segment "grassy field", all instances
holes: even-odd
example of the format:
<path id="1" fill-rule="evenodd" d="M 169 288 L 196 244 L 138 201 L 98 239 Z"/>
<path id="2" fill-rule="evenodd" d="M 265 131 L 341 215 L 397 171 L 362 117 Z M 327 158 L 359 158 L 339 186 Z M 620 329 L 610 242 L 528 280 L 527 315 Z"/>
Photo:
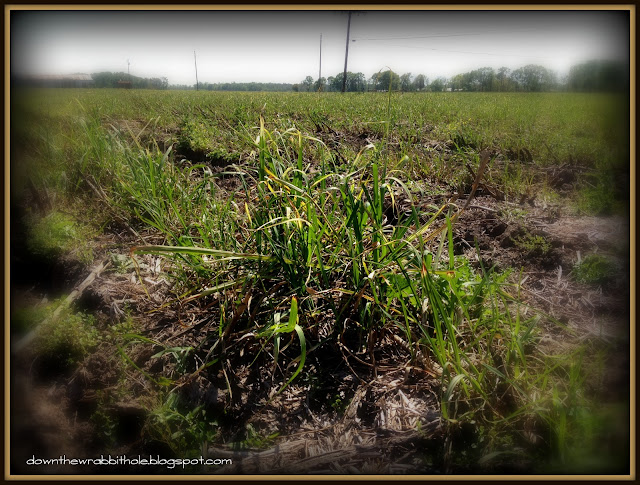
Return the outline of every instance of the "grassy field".
<path id="1" fill-rule="evenodd" d="M 11 160 L 12 265 L 25 274 L 12 279 L 12 338 L 19 339 L 41 322 L 31 352 L 63 375 L 96 375 L 96 354 L 113 370 L 109 381 L 85 378 L 97 395 L 87 412 L 97 450 L 122 450 L 133 443 L 174 456 L 201 456 L 208 449 L 254 450 L 289 443 L 301 433 L 333 426 L 333 440 L 312 456 L 323 457 L 338 449 L 383 445 L 361 437 L 372 430 L 386 430 L 388 459 L 354 461 L 350 471 L 387 473 L 395 455 L 412 457 L 401 473 L 628 473 L 628 384 L 617 356 L 630 354 L 624 335 L 598 337 L 581 331 L 579 314 L 567 320 L 542 301 L 555 296 L 527 297 L 525 281 L 555 279 L 571 291 L 626 295 L 618 259 L 628 257 L 628 246 L 603 255 L 578 256 L 568 269 L 564 244 L 535 227 L 561 217 L 629 217 L 629 100 L 607 94 L 535 93 L 244 93 L 102 90 L 26 90 L 11 96 Z M 42 267 L 76 280 L 101 261 L 108 264 L 99 288 L 69 304 L 61 303 L 74 286 L 42 272 Z M 135 437 L 123 434 L 122 400 L 138 403 L 139 428 Z M 615 365 L 623 386 L 613 398 L 609 378 Z M 301 405 L 312 418 L 292 420 Z M 354 440 L 340 448 L 338 434 Z M 488 234 L 501 242 L 483 246 Z M 413 441 L 396 441 L 410 432 Z"/>

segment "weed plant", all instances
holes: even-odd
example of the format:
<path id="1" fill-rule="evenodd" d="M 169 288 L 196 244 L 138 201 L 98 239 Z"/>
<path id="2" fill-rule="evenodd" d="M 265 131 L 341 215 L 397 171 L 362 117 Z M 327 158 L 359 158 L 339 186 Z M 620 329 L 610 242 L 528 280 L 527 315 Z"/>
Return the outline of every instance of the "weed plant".
<path id="1" fill-rule="evenodd" d="M 70 215 L 54 211 L 42 217 L 32 215 L 29 222 L 30 228 L 28 243 L 29 249 L 33 254 L 42 256 L 48 259 L 54 259 L 62 255 L 73 254 L 81 261 L 87 264 L 91 262 L 93 258 L 91 249 L 88 243 L 89 238 L 93 232 L 89 227 L 79 225 Z"/>
<path id="2" fill-rule="evenodd" d="M 65 309 L 55 318 L 48 318 L 37 328 L 38 334 L 36 345 L 38 354 L 47 363 L 46 367 L 65 369 L 72 368 L 84 359 L 89 352 L 95 349 L 99 342 L 100 337 L 98 331 L 95 327 L 95 317 L 82 312 L 74 312 L 69 309 Z"/>
<path id="3" fill-rule="evenodd" d="M 222 230 L 195 228 L 183 218 L 190 212 L 181 212 L 182 199 L 195 200 L 190 190 L 212 183 L 209 176 L 196 180 L 179 197 L 173 191 L 185 175 L 166 164 L 166 154 L 141 154 L 142 187 L 133 191 L 130 178 L 126 189 L 131 195 L 149 184 L 149 177 L 154 177 L 156 189 L 171 187 L 161 193 L 135 197 L 135 213 L 163 232 L 169 240 L 188 245 L 138 246 L 131 252 L 162 254 L 172 257 L 183 276 L 190 300 L 224 294 L 218 301 L 220 318 L 219 340 L 226 340 L 252 332 L 261 342 L 261 349 L 268 349 L 276 369 L 279 361 L 289 362 L 289 375 L 273 376 L 282 383 L 272 391 L 279 394 L 304 370 L 308 349 L 324 345 L 349 345 L 351 354 L 368 349 L 373 363 L 381 334 L 386 331 L 402 336 L 414 362 L 421 356 L 430 356 L 423 363 L 441 383 L 441 409 L 443 421 L 454 430 L 462 423 L 472 421 L 509 429 L 534 416 L 541 417 L 546 406 L 532 395 L 555 393 L 543 379 L 552 369 L 529 355 L 538 337 L 539 314 L 524 312 L 506 277 L 487 270 L 477 275 L 466 262 L 453 256 L 452 227 L 461 208 L 451 205 L 434 207 L 423 223 L 415 206 L 402 224 L 390 225 L 386 219 L 384 204 L 394 204 L 396 192 L 410 194 L 400 179 L 394 177 L 376 146 L 365 147 L 347 167 L 337 168 L 329 157 L 314 171 L 304 160 L 304 143 L 322 143 L 298 131 L 270 132 L 261 123 L 256 141 L 256 167 L 238 168 L 238 175 L 245 181 L 238 197 L 244 204 L 225 202 L 224 218 L 236 221 L 234 243 Z M 200 204 L 198 215 L 201 220 L 220 220 L 218 207 Z M 487 457 L 507 446 L 503 440 L 489 441 L 476 458 Z M 211 364 L 220 356 L 214 350 L 223 347 L 209 341 Z M 247 315 L 248 299 L 252 299 L 252 312 Z M 173 182 L 157 182 L 173 176 Z M 324 334 L 318 329 L 329 326 Z"/>
<path id="4" fill-rule="evenodd" d="M 572 275 L 578 282 L 590 284 L 603 284 L 611 281 L 616 273 L 616 268 L 613 262 L 605 256 L 598 254 L 590 254 L 576 264 L 572 270 Z"/>

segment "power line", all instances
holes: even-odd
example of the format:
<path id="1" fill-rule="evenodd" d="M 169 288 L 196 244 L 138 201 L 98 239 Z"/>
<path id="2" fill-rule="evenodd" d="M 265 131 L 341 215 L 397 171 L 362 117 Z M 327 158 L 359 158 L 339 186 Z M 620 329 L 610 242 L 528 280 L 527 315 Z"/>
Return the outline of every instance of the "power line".
<path id="1" fill-rule="evenodd" d="M 537 31 L 540 29 L 524 29 L 526 30 L 508 31 L 490 31 L 470 33 L 444 34 L 440 34 L 421 36 L 409 36 L 397 37 L 375 38 L 359 38 L 353 39 L 353 42 L 358 41 L 375 41 L 398 40 L 418 39 L 441 38 L 453 37 L 468 36 L 491 34 L 491 33 L 510 34 Z"/>
<path id="2" fill-rule="evenodd" d="M 442 49 L 431 48 L 415 46 L 399 45 L 389 45 L 389 47 L 397 47 L 415 49 L 434 51 L 440 52 L 455 53 L 469 54 L 476 55 L 486 55 L 504 57 L 534 58 L 535 59 L 551 59 L 551 57 L 531 56 L 527 55 L 515 54 L 493 53 L 485 52 L 477 52 L 465 51 Z"/>

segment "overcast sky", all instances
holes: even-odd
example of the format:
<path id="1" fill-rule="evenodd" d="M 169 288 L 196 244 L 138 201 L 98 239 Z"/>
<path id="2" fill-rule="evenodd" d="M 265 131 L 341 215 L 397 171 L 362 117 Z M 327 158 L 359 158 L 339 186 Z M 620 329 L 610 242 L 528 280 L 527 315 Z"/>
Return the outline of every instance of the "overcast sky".
<path id="1" fill-rule="evenodd" d="M 163 11 L 12 11 L 10 29 L 11 69 L 14 74 L 63 74 L 108 71 L 126 72 L 129 60 L 131 74 L 142 77 L 167 77 L 171 84 L 195 84 L 194 51 L 196 51 L 199 82 L 299 82 L 306 76 L 319 77 L 320 39 L 322 34 L 322 77 L 329 77 L 343 71 L 347 28 L 347 12 L 337 11 Z M 390 68 L 398 73 L 425 74 L 430 80 L 440 76 L 449 77 L 481 67 L 506 67 L 513 69 L 529 64 L 541 64 L 564 76 L 572 65 L 588 60 L 608 58 L 629 61 L 629 11 L 423 11 L 369 11 L 354 13 L 351 20 L 348 71 L 365 73 L 367 78 L 382 69 Z"/>

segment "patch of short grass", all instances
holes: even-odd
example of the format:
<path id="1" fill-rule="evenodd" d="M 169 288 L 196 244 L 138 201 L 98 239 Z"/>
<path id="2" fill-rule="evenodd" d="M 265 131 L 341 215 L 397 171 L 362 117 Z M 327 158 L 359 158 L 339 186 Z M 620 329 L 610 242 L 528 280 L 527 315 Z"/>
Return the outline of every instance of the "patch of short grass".
<path id="1" fill-rule="evenodd" d="M 54 317 L 53 315 L 42 322 L 37 329 L 38 334 L 34 346 L 36 355 L 55 366 L 62 368 L 69 368 L 81 362 L 88 353 L 97 347 L 101 337 L 95 326 L 95 317 L 83 312 L 74 312 L 70 309 L 65 309 Z"/>
<path id="2" fill-rule="evenodd" d="M 610 259 L 603 255 L 599 254 L 590 254 L 576 263 L 572 270 L 572 274 L 577 282 L 589 284 L 602 284 L 611 280 L 614 276 L 616 272 L 616 266 Z"/>
<path id="3" fill-rule="evenodd" d="M 94 232 L 86 226 L 82 225 L 71 215 L 58 211 L 53 211 L 42 217 L 34 215 L 30 218 L 29 227 L 29 234 L 27 242 L 30 251 L 34 254 L 53 259 L 63 255 L 74 254 L 79 261 L 89 264 L 93 259 L 93 252 L 89 244 L 89 239 Z"/>
<path id="4" fill-rule="evenodd" d="M 218 434 L 217 416 L 203 404 L 195 406 L 185 401 L 178 392 L 171 392 L 162 398 L 162 402 L 152 409 L 145 425 L 145 432 L 152 438 L 165 444 L 177 454 L 190 458 L 203 455 L 203 446 L 214 441 Z"/>
<path id="5" fill-rule="evenodd" d="M 19 307 L 12 310 L 10 319 L 11 331 L 17 334 L 25 334 L 46 318 L 51 313 L 47 305 L 42 304 L 26 307 Z"/>
<path id="6" fill-rule="evenodd" d="M 523 235 L 513 238 L 514 244 L 519 248 L 534 256 L 539 256 L 547 254 L 551 249 L 551 245 L 545 237 L 541 235 L 532 234 L 527 232 Z"/>

